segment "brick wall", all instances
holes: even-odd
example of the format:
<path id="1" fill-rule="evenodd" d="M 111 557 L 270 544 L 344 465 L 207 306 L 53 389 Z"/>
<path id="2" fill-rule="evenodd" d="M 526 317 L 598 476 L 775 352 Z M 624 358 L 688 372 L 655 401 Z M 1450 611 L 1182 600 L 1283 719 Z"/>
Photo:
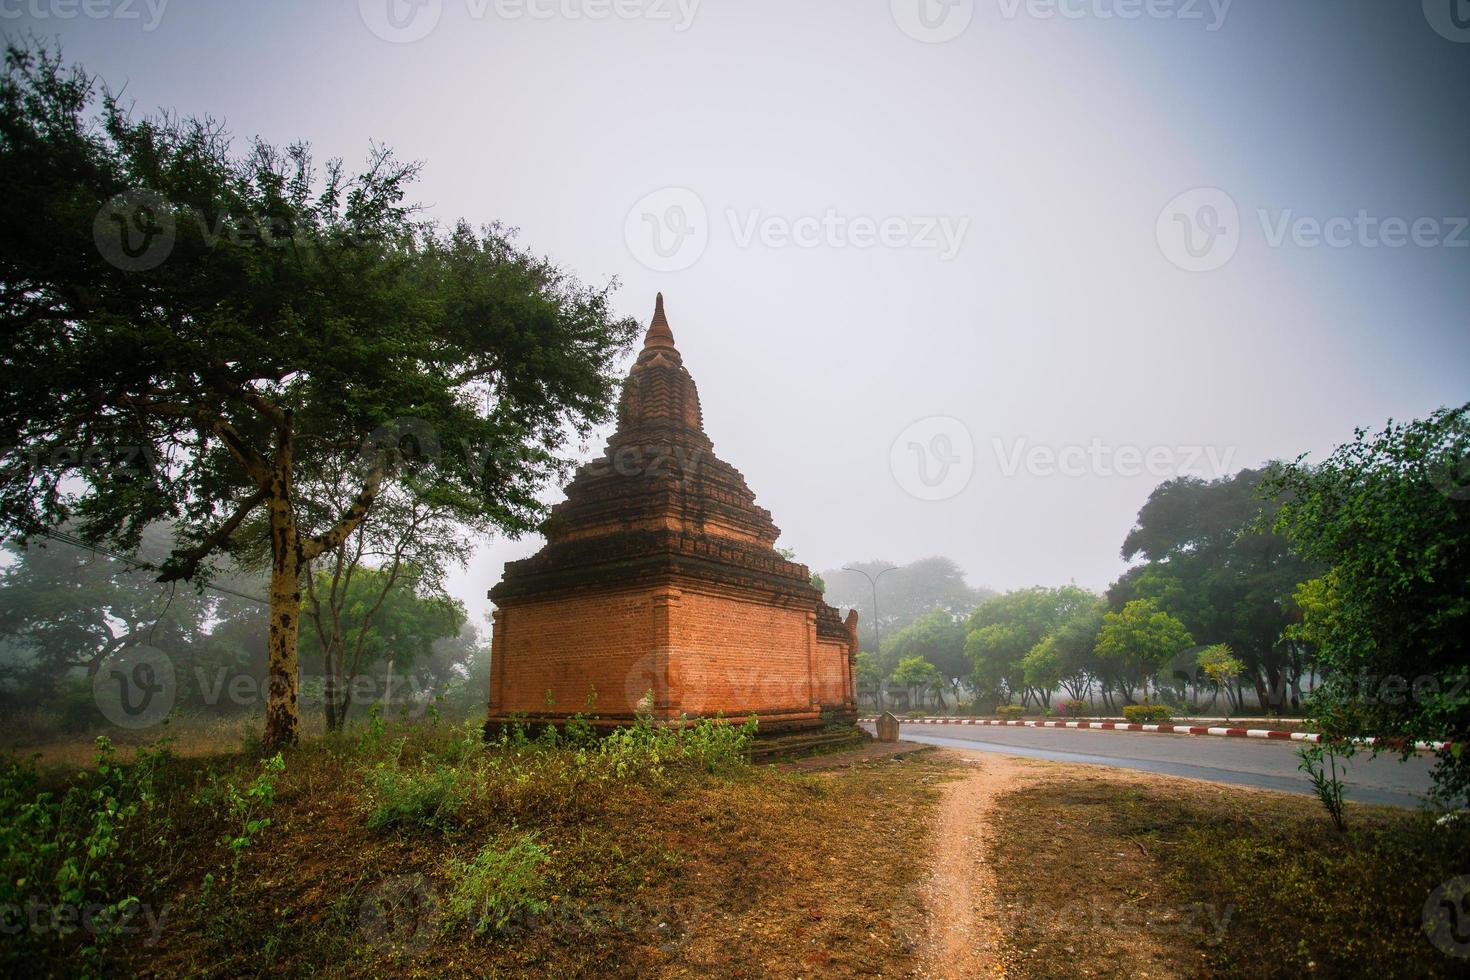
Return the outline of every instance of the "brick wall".
<path id="1" fill-rule="evenodd" d="M 686 592 L 679 597 L 672 616 L 671 677 L 678 707 L 691 716 L 721 712 L 730 717 L 743 717 L 752 711 L 762 715 L 789 712 L 812 712 L 811 660 L 815 641 L 813 614 L 801 608 L 785 608 L 735 598 Z"/>
<path id="2" fill-rule="evenodd" d="M 849 670 L 847 645 L 825 640 L 818 642 L 817 671 L 818 700 L 822 707 L 840 710 L 847 707 L 848 676 Z"/>
<path id="3" fill-rule="evenodd" d="M 653 691 L 657 716 L 666 718 L 722 714 L 733 719 L 756 713 L 771 726 L 815 721 L 820 706 L 841 707 L 846 699 L 846 646 L 817 636 L 814 613 L 800 607 L 783 607 L 753 600 L 660 587 L 636 591 L 509 604 L 495 612 L 490 688 L 490 716 L 568 714 L 585 710 L 589 690 L 598 692 L 592 713 L 608 719 L 630 717 L 645 692 Z"/>
<path id="4" fill-rule="evenodd" d="M 652 590 L 563 598 L 556 601 L 519 603 L 497 610 L 493 637 L 490 703 L 491 714 L 525 713 L 538 714 L 546 712 L 546 691 L 552 691 L 553 711 L 570 714 L 586 710 L 587 693 L 596 687 L 595 713 L 611 716 L 631 715 L 639 698 L 650 688 L 662 693 L 661 672 L 653 657 L 655 603 Z"/>

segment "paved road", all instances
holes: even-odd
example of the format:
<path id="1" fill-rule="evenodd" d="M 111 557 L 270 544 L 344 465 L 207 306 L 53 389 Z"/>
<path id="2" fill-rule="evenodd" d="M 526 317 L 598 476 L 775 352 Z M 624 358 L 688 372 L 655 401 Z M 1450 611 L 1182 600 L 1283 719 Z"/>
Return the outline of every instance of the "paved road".
<path id="1" fill-rule="evenodd" d="M 1066 762 L 1098 764 L 1308 794 L 1313 790 L 1299 769 L 1296 743 L 1240 738 L 1131 732 L 938 725 L 928 725 L 902 721 L 899 736 L 906 740 Z M 1433 758 L 1423 753 L 1400 764 L 1397 754 L 1370 758 L 1366 754 L 1347 762 L 1346 798 L 1361 802 L 1414 807 L 1428 791 Z"/>

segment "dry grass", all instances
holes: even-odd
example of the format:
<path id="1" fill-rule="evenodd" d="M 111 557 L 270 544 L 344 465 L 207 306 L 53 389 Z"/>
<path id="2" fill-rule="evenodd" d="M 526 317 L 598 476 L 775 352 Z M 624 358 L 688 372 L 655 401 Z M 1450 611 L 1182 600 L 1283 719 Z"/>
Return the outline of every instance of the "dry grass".
<path id="1" fill-rule="evenodd" d="M 388 832 L 367 829 L 364 766 L 385 749 L 360 749 L 354 738 L 308 741 L 288 755 L 269 825 L 232 865 L 216 811 L 197 802 L 201 789 L 228 780 L 242 786 L 258 765 L 246 754 L 180 760 L 167 806 L 166 845 L 128 886 L 143 902 L 168 910 L 157 945 L 125 938 L 108 950 L 105 973 L 180 976 L 629 976 L 704 977 L 906 975 L 914 972 L 925 929 L 919 883 L 927 869 L 928 819 L 953 766 L 927 754 L 810 775 L 760 767 L 725 776 L 671 769 L 665 778 L 577 784 L 552 775 L 531 791 L 499 776 L 446 827 Z M 546 912 L 512 921 L 506 931 L 479 936 L 440 912 L 454 883 L 445 866 L 529 831 L 551 857 L 542 870 Z M 402 754 L 414 759 L 439 737 L 416 731 Z"/>
<path id="2" fill-rule="evenodd" d="M 1037 978 L 1090 976 L 1327 977 L 1461 976 L 1465 964 L 1434 949 L 1421 930 L 1421 910 L 1432 888 L 1470 869 L 1470 843 L 1462 832 L 1436 830 L 1425 815 L 1387 808 L 1349 805 L 1349 833 L 1337 835 L 1315 798 L 1097 767 L 1028 762 L 1038 781 L 1002 799 L 995 821 L 1001 842 L 993 854 L 1003 907 L 1003 923 L 1018 975 Z"/>

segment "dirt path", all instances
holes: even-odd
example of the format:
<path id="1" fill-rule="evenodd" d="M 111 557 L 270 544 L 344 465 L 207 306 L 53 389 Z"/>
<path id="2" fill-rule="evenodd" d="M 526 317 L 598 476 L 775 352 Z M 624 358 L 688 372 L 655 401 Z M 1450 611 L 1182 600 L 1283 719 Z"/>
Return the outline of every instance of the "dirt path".
<path id="1" fill-rule="evenodd" d="M 946 752 L 971 770 L 965 776 L 946 784 L 937 822 L 933 872 L 925 887 L 928 916 L 928 954 L 919 975 L 928 978 L 1005 977 L 1006 969 L 994 873 L 985 853 L 992 842 L 992 826 L 989 817 L 996 798 L 1036 778 L 1024 760 L 994 755 L 979 758 L 970 753 Z"/>

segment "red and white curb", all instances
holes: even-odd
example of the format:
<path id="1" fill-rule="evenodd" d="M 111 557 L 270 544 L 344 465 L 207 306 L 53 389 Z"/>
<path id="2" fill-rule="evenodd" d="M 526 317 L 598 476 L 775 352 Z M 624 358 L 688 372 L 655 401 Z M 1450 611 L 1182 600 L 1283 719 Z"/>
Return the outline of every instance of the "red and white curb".
<path id="1" fill-rule="evenodd" d="M 1103 730 L 1234 737 L 1319 743 L 1320 733 L 1294 732 L 1279 730 L 1174 725 L 1166 723 L 1150 724 L 1115 722 L 1012 720 L 941 717 L 899 718 L 899 723 L 920 724 L 999 726 L 1039 728 Z M 1441 751 L 1451 744 L 1446 742 L 1416 742 L 1414 748 L 1419 751 Z M 1355 739 L 1359 744 L 1372 745 L 1376 740 L 1372 738 Z M 877 717 L 859 717 L 858 722 L 876 723 Z"/>

